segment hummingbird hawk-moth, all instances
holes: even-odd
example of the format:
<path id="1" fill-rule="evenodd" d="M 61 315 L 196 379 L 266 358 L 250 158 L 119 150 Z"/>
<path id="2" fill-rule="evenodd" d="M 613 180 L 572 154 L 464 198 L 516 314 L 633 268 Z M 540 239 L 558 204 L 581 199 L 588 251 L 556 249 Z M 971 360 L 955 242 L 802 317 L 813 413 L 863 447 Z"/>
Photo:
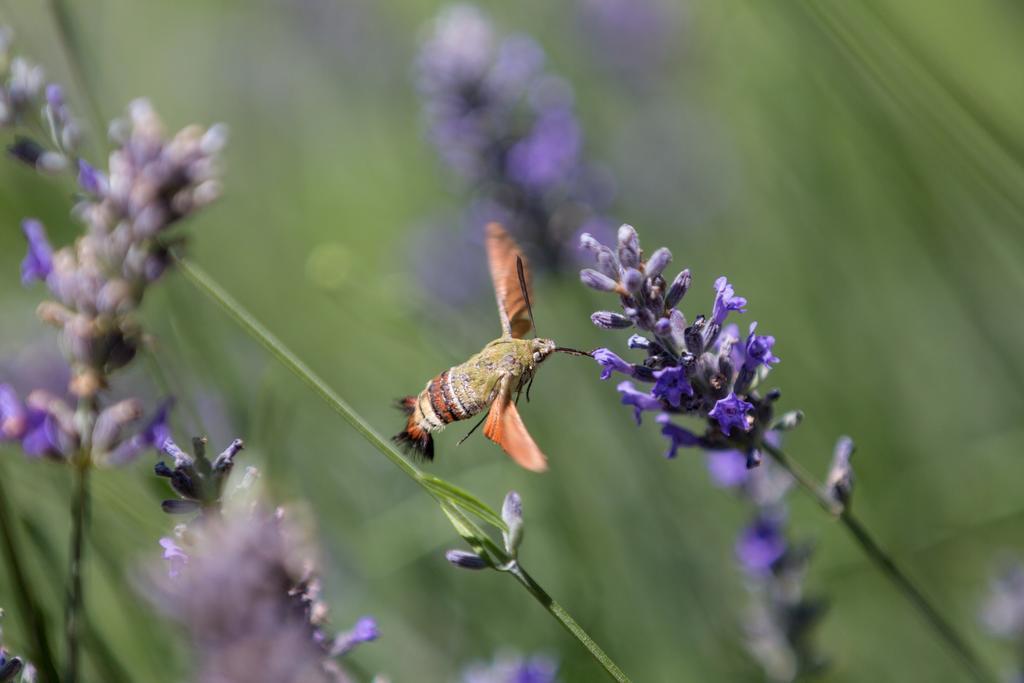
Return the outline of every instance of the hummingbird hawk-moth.
<path id="1" fill-rule="evenodd" d="M 529 397 L 529 386 L 540 364 L 555 351 L 579 355 L 591 355 L 585 352 L 557 346 L 553 340 L 540 338 L 524 339 L 534 326 L 530 300 L 531 286 L 529 271 L 521 250 L 500 224 L 492 223 L 486 227 L 486 250 L 503 334 L 466 362 L 448 369 L 431 379 L 419 395 L 401 398 L 398 405 L 408 416 L 406 428 L 392 439 L 407 451 L 429 460 L 433 460 L 433 440 L 431 435 L 453 422 L 468 419 L 486 410 L 483 435 L 497 444 L 520 466 L 533 471 L 545 471 L 548 462 L 527 430 L 516 407 L 519 394 L 525 386 Z"/>

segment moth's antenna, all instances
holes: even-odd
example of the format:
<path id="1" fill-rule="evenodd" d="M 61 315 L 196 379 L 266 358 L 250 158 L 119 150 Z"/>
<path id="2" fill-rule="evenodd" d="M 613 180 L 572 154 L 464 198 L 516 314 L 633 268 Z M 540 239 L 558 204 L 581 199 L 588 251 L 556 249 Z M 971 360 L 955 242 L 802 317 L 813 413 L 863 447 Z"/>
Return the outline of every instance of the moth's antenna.
<path id="1" fill-rule="evenodd" d="M 537 328 L 533 314 L 532 308 L 525 277 L 524 266 L 522 258 L 517 255 L 516 260 L 516 266 L 521 292 L 524 298 L 528 313 L 534 332 L 534 337 L 538 336 Z"/>

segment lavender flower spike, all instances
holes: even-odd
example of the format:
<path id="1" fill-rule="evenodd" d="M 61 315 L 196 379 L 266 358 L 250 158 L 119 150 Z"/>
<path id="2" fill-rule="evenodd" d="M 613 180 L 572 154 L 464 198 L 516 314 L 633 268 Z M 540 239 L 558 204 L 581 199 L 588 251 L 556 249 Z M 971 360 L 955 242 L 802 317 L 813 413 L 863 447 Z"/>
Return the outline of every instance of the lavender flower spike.
<path id="1" fill-rule="evenodd" d="M 752 425 L 746 414 L 754 408 L 753 404 L 741 399 L 734 393 L 730 393 L 726 398 L 718 400 L 713 409 L 709 411 L 708 416 L 715 419 L 724 435 L 729 436 L 733 428 L 738 428 L 744 431 L 748 431 Z"/>
<path id="2" fill-rule="evenodd" d="M 21 280 L 23 285 L 27 285 L 36 280 L 45 281 L 53 270 L 53 250 L 46 236 L 44 227 L 41 222 L 35 219 L 26 219 L 22 224 L 22 229 L 28 243 L 28 251 L 21 265 Z"/>

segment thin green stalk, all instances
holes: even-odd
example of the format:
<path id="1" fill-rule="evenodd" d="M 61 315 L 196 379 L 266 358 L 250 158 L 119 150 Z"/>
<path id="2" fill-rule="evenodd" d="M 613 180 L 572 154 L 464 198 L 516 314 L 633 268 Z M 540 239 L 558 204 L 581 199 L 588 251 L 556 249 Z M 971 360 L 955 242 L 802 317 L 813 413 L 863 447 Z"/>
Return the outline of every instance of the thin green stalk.
<path id="1" fill-rule="evenodd" d="M 997 683 L 999 678 L 991 672 L 974 651 L 967 641 L 940 612 L 909 577 L 880 546 L 866 528 L 852 512 L 848 506 L 842 506 L 832 499 L 817 481 L 783 451 L 767 442 L 761 445 L 780 466 L 787 470 L 824 510 L 837 518 L 870 560 L 911 603 L 920 613 L 935 633 L 953 652 L 968 670 L 972 678 L 980 683 Z"/>
<path id="2" fill-rule="evenodd" d="M 72 464 L 74 482 L 73 487 L 71 512 L 72 524 L 68 572 L 68 588 L 65 613 L 65 629 L 66 657 L 64 683 L 77 683 L 79 679 L 79 655 L 81 638 L 80 625 L 84 603 L 82 579 L 82 568 L 85 534 L 89 508 L 88 480 L 91 464 L 86 458 Z"/>
<path id="3" fill-rule="evenodd" d="M 10 500 L 4 486 L 5 477 L 0 472 L 0 535 L 3 545 L 4 556 L 6 560 L 18 603 L 19 616 L 26 629 L 30 649 L 28 653 L 29 659 L 39 671 L 40 679 L 43 683 L 58 683 L 58 676 L 54 657 L 48 641 L 44 615 L 35 596 L 33 587 L 21 562 L 22 554 L 15 528 L 15 523 L 9 503 Z"/>
<path id="4" fill-rule="evenodd" d="M 333 410 L 344 418 L 362 436 L 441 505 L 458 532 L 471 543 L 478 544 L 500 557 L 504 554 L 476 524 L 456 508 L 454 516 L 451 509 L 461 501 L 441 496 L 434 479 L 408 461 L 383 438 L 314 372 L 206 273 L 199 267 L 183 259 L 176 254 L 172 254 L 176 264 L 193 285 L 214 301 L 251 336 L 255 339 L 289 370 L 314 390 Z M 514 570 L 508 570 L 528 592 L 536 600 L 576 638 L 613 679 L 621 683 L 629 683 L 629 679 L 578 623 L 533 580 L 521 567 L 513 563 Z"/>
<path id="5" fill-rule="evenodd" d="M 560 604 L 556 601 L 516 562 L 508 572 L 513 575 L 540 604 L 570 633 L 578 640 L 603 667 L 612 678 L 620 683 L 630 683 L 630 679 L 626 675 Z"/>

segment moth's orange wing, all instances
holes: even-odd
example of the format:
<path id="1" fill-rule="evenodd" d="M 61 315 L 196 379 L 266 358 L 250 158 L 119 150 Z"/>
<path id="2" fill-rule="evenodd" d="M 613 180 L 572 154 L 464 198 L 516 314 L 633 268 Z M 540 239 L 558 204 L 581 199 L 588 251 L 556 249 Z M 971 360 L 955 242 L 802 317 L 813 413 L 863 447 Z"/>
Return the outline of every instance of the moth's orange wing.
<path id="1" fill-rule="evenodd" d="M 547 460 L 528 432 L 506 386 L 504 386 L 492 404 L 483 430 L 486 437 L 499 445 L 517 464 L 531 471 L 540 472 L 547 470 Z"/>
<path id="2" fill-rule="evenodd" d="M 504 335 L 522 339 L 532 327 L 526 299 L 524 298 L 518 275 L 517 259 L 522 259 L 524 279 L 528 296 L 532 297 L 532 289 L 530 273 L 525 258 L 517 244 L 499 223 L 489 223 L 486 228 L 486 244 L 488 260 Z"/>

